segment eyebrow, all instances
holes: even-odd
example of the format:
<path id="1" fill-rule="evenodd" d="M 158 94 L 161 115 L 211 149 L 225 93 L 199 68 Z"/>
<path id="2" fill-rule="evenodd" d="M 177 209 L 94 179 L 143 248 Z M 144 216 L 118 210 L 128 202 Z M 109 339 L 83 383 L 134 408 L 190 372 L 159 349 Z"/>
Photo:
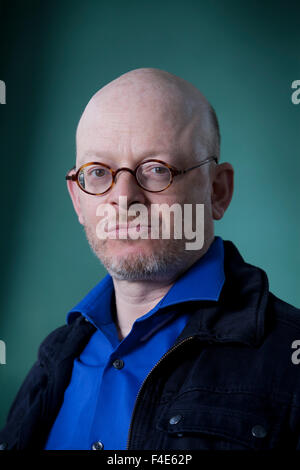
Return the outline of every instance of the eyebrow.
<path id="1" fill-rule="evenodd" d="M 105 152 L 88 150 L 89 151 L 84 152 L 81 159 L 82 161 L 85 157 L 89 157 L 93 159 L 99 159 L 99 161 L 104 161 L 104 163 L 106 159 L 111 160 L 111 163 L 113 163 L 112 160 L 114 155 L 116 155 L 109 151 Z M 150 158 L 158 158 L 159 155 L 163 155 L 166 156 L 171 157 L 172 154 L 168 152 L 165 152 L 161 150 L 149 150 L 142 152 L 139 156 L 139 161 L 143 161 L 143 159 Z M 80 166 L 84 163 L 80 161 L 79 167 Z M 173 156 L 176 157 L 175 153 Z"/>
<path id="2" fill-rule="evenodd" d="M 109 152 L 102 152 L 89 150 L 85 152 L 84 152 L 79 160 L 79 166 L 83 164 L 84 164 L 84 160 L 87 156 L 88 157 L 94 160 L 95 158 L 95 160 L 99 159 L 100 160 L 105 159 L 111 156 L 112 154 Z"/>

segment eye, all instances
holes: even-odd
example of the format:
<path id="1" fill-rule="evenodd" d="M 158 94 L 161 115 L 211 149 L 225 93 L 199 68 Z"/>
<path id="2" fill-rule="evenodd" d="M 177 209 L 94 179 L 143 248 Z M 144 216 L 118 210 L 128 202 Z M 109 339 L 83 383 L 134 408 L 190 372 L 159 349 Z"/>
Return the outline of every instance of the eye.
<path id="1" fill-rule="evenodd" d="M 99 177 L 104 175 L 105 174 L 105 170 L 103 169 L 94 169 L 93 171 L 92 169 L 92 174 L 95 176 Z"/>
<path id="2" fill-rule="evenodd" d="M 88 177 L 100 178 L 109 174 L 109 171 L 105 168 L 98 167 L 94 167 L 94 168 L 89 169 L 88 173 Z"/>
<path id="3" fill-rule="evenodd" d="M 142 171 L 145 176 L 147 175 L 150 176 L 164 176 L 168 174 L 169 173 L 169 169 L 163 165 L 157 164 L 153 163 L 146 164 L 142 167 Z"/>
<path id="4" fill-rule="evenodd" d="M 163 174 L 169 171 L 168 170 L 166 167 L 160 166 L 156 166 L 151 169 L 151 171 L 154 173 L 159 174 Z"/>

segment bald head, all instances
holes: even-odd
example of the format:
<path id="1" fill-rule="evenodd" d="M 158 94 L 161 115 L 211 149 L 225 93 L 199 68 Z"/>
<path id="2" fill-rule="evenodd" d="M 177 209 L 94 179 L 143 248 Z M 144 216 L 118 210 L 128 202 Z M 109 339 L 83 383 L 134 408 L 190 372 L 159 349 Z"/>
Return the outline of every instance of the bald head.
<path id="1" fill-rule="evenodd" d="M 150 116 L 157 118 L 159 123 L 173 128 L 176 133 L 184 133 L 185 129 L 189 129 L 189 138 L 193 139 L 195 157 L 200 160 L 208 156 L 215 155 L 219 160 L 220 148 L 220 136 L 217 118 L 213 108 L 196 87 L 181 78 L 162 70 L 151 68 L 140 68 L 125 73 L 102 88 L 91 98 L 84 111 L 79 122 L 76 136 L 78 153 L 83 142 L 86 144 L 90 129 L 98 126 L 99 133 L 106 132 L 103 128 L 104 124 L 109 121 L 110 128 L 115 126 L 116 132 L 128 132 L 133 133 L 139 124 Z M 129 121 L 128 116 L 135 117 L 131 119 L 132 125 Z"/>

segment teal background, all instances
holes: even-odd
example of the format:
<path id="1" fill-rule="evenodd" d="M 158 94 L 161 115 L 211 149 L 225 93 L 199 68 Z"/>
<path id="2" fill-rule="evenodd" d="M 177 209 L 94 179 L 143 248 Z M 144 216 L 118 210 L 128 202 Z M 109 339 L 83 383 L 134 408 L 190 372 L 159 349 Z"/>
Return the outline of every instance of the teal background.
<path id="1" fill-rule="evenodd" d="M 0 339 L 5 341 L 7 350 L 6 365 L 0 365 L 0 428 L 17 390 L 36 357 L 38 346 L 48 333 L 65 322 L 66 314 L 106 273 L 91 251 L 73 210 L 65 185 L 64 174 L 74 164 L 76 124 L 88 100 L 98 89 L 125 72 L 140 67 L 155 67 L 169 71 L 191 82 L 201 90 L 215 107 L 220 123 L 222 139 L 221 159 L 232 163 L 235 169 L 235 194 L 224 219 L 216 224 L 216 233 L 236 244 L 246 260 L 267 270 L 272 291 L 286 301 L 300 307 L 300 228 L 299 215 L 300 193 L 299 177 L 300 171 L 299 144 L 300 107 L 291 103 L 291 82 L 300 78 L 300 5 L 292 1 L 272 2 L 164 0 L 160 1 L 86 1 L 1 1 L 0 6 L 0 79 L 6 82 L 7 104 L 0 106 L 0 145 L 2 170 L 1 187 L 2 194 Z"/>

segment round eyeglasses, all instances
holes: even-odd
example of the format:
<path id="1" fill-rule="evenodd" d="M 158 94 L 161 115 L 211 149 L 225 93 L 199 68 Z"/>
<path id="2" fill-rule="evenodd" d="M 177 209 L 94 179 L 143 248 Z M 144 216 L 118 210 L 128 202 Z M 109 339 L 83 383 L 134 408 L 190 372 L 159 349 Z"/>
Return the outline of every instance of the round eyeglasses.
<path id="1" fill-rule="evenodd" d="M 160 192 L 166 190 L 172 183 L 175 176 L 186 173 L 211 161 L 218 163 L 217 157 L 212 156 L 192 167 L 182 170 L 180 170 L 160 160 L 152 159 L 146 160 L 137 165 L 135 170 L 125 167 L 120 168 L 115 171 L 105 164 L 98 162 L 90 162 L 83 165 L 74 173 L 70 175 L 71 171 L 75 171 L 75 166 L 68 172 L 65 178 L 76 182 L 80 189 L 89 194 L 94 195 L 102 195 L 108 192 L 116 182 L 116 177 L 119 172 L 124 171 L 129 171 L 135 178 L 138 185 L 143 189 L 150 192 Z"/>

